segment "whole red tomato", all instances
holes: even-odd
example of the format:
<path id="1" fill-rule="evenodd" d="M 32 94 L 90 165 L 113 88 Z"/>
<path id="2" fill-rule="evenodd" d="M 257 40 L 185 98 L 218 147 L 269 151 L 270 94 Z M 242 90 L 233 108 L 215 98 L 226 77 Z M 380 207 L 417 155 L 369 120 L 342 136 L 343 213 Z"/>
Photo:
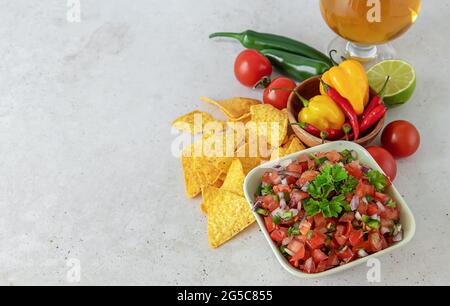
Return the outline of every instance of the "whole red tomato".
<path id="1" fill-rule="evenodd" d="M 270 104 L 278 109 L 282 110 L 287 107 L 289 97 L 292 92 L 296 87 L 296 83 L 288 78 L 283 77 L 279 77 L 272 81 L 272 82 L 265 90 L 263 96 L 263 100 L 265 104 Z"/>
<path id="2" fill-rule="evenodd" d="M 236 78 L 239 82 L 245 86 L 253 88 L 254 86 L 264 78 L 269 78 L 272 73 L 272 66 L 270 62 L 266 57 L 256 50 L 248 49 L 240 53 L 236 59 L 234 69 Z"/>
<path id="3" fill-rule="evenodd" d="M 388 152 L 388 151 L 381 147 L 378 147 L 373 146 L 366 148 L 379 165 L 390 179 L 394 181 L 397 175 L 397 165 L 396 161 L 392 155 L 392 154 Z"/>
<path id="4" fill-rule="evenodd" d="M 402 158 L 407 157 L 413 155 L 417 151 L 420 146 L 421 139 L 420 134 L 416 127 L 408 121 L 401 120 L 399 121 L 395 121 L 389 124 L 384 130 L 381 138 L 382 146 L 387 150 L 394 156 L 398 158 Z"/>

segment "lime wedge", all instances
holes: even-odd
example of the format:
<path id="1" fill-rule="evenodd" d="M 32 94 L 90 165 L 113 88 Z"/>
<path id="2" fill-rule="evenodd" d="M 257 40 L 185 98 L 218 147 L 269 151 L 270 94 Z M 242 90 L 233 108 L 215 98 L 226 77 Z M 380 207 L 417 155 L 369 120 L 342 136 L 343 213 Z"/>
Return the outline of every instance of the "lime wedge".
<path id="1" fill-rule="evenodd" d="M 387 60 L 379 63 L 370 68 L 368 72 L 369 83 L 372 88 L 379 92 L 385 83 L 388 76 L 392 77 L 391 78 L 386 88 L 384 101 L 387 105 L 392 106 L 403 104 L 410 100 L 416 88 L 416 74 L 414 68 L 407 62 L 400 60 Z"/>

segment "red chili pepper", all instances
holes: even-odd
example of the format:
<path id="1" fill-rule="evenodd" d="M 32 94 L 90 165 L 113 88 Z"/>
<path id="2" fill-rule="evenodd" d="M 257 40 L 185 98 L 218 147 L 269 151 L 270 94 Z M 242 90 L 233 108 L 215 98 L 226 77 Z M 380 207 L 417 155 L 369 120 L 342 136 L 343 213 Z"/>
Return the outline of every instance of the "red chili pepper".
<path id="1" fill-rule="evenodd" d="M 373 109 L 366 117 L 366 118 L 362 119 L 360 127 L 360 132 L 363 133 L 367 131 L 380 121 L 387 111 L 387 107 L 383 104 L 381 104 Z"/>
<path id="2" fill-rule="evenodd" d="M 324 140 L 337 140 L 341 139 L 344 135 L 344 134 L 343 130 L 329 128 L 322 131 L 313 125 L 308 123 L 302 122 L 294 124 L 291 125 L 297 125 L 299 126 L 307 132 L 311 134 L 316 137 L 321 138 Z"/>
<path id="3" fill-rule="evenodd" d="M 355 137 L 354 139 L 357 140 L 359 137 L 359 126 L 358 117 L 353 107 L 348 100 L 341 96 L 338 91 L 328 85 L 321 79 L 322 84 L 325 91 L 336 103 L 343 111 L 346 116 L 349 120 L 353 130 Z"/>
<path id="4" fill-rule="evenodd" d="M 378 94 L 374 97 L 372 99 L 369 104 L 366 108 L 361 118 L 364 120 L 374 109 L 380 105 L 384 104 L 383 102 L 384 94 L 391 77 L 389 76 L 388 76 L 385 83 L 383 87 Z"/>

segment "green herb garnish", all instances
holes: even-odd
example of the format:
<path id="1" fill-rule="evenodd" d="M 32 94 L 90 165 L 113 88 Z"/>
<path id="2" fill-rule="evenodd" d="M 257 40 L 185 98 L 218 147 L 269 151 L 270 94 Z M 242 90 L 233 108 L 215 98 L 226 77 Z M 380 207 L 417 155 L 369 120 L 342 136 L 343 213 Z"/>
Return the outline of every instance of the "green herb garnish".
<path id="1" fill-rule="evenodd" d="M 373 170 L 368 173 L 367 174 L 367 179 L 368 177 L 370 183 L 375 187 L 378 192 L 383 192 L 386 188 L 388 184 L 386 177 L 381 172 L 374 170 Z"/>
<path id="2" fill-rule="evenodd" d="M 346 149 L 347 150 L 345 150 L 340 153 L 342 157 L 342 161 L 346 164 L 348 164 L 354 161 L 354 159 L 352 155 L 352 153 L 351 151 Z"/>
<path id="3" fill-rule="evenodd" d="M 288 236 L 298 236 L 300 235 L 300 231 L 299 229 L 294 227 L 290 227 L 288 230 Z"/>
<path id="4" fill-rule="evenodd" d="M 263 216 L 267 216 L 269 215 L 269 211 L 263 208 L 257 208 L 256 211 L 256 213 Z"/>
<path id="5" fill-rule="evenodd" d="M 281 220 L 280 216 L 276 215 L 274 215 L 272 219 L 273 219 L 273 223 L 276 225 L 279 225 L 281 221 Z"/>
<path id="6" fill-rule="evenodd" d="M 386 206 L 393 208 L 397 208 L 397 203 L 391 199 L 387 202 Z"/>

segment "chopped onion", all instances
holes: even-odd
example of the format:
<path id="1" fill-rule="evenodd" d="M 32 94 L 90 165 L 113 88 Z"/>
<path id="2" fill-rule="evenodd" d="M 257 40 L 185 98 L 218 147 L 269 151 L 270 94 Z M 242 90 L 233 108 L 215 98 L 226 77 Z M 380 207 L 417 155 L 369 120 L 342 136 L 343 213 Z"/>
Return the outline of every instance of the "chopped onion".
<path id="1" fill-rule="evenodd" d="M 284 246 L 288 245 L 293 239 L 293 237 L 287 237 L 283 239 L 282 244 Z"/>
<path id="2" fill-rule="evenodd" d="M 362 217 L 360 213 L 358 212 L 356 212 L 355 217 L 358 221 L 361 221 L 362 219 Z"/>
<path id="3" fill-rule="evenodd" d="M 289 255 L 291 256 L 295 256 L 295 253 L 294 253 L 287 248 L 285 248 L 285 252 Z"/>
<path id="4" fill-rule="evenodd" d="M 280 205 L 281 209 L 286 210 L 287 208 L 287 204 L 285 199 L 284 197 L 280 199 Z"/>
<path id="5" fill-rule="evenodd" d="M 301 176 L 301 174 L 297 172 L 285 171 L 281 171 L 280 174 L 285 176 L 289 176 L 297 178 L 300 178 Z"/>
<path id="6" fill-rule="evenodd" d="M 302 203 L 300 200 L 297 205 L 297 210 L 300 211 L 302 210 Z"/>
<path id="7" fill-rule="evenodd" d="M 386 210 L 385 206 L 380 202 L 378 200 L 376 203 L 380 211 L 383 212 Z"/>
<path id="8" fill-rule="evenodd" d="M 394 236 L 392 240 L 395 242 L 399 242 L 403 240 L 403 231 L 399 231 L 397 234 L 397 235 Z"/>
<path id="9" fill-rule="evenodd" d="M 288 185 L 288 182 L 286 178 L 283 178 L 282 181 L 283 186 L 284 185 Z"/>
<path id="10" fill-rule="evenodd" d="M 293 161 L 290 159 L 283 161 L 280 162 L 280 166 L 284 168 L 288 167 Z"/>
<path id="11" fill-rule="evenodd" d="M 402 225 L 400 224 L 396 225 L 395 224 L 394 229 L 393 236 L 395 236 L 400 232 L 402 231 Z"/>
<path id="12" fill-rule="evenodd" d="M 352 199 L 351 204 L 350 202 L 352 211 L 356 211 L 360 203 L 360 201 L 359 197 L 355 196 Z"/>
<path id="13" fill-rule="evenodd" d="M 380 216 L 376 215 L 373 215 L 369 217 L 373 220 L 381 221 L 381 220 Z"/>
<path id="14" fill-rule="evenodd" d="M 368 205 L 369 204 L 367 198 L 365 197 L 362 198 L 363 203 L 367 204 Z"/>
<path id="15" fill-rule="evenodd" d="M 258 201 L 254 204 L 253 209 L 253 211 L 255 211 L 259 208 L 261 207 L 262 203 L 262 201 Z"/>
<path id="16" fill-rule="evenodd" d="M 308 191 L 310 184 L 310 182 L 307 182 L 302 186 L 301 191 L 306 192 Z"/>
<path id="17" fill-rule="evenodd" d="M 272 213 L 272 216 L 277 216 L 281 217 L 284 213 L 284 210 L 280 208 L 275 209 Z"/>
<path id="18" fill-rule="evenodd" d="M 364 174 L 366 174 L 370 172 L 371 170 L 371 169 L 365 166 L 362 166 L 361 169 Z"/>
<path id="19" fill-rule="evenodd" d="M 368 255 L 368 254 L 364 249 L 360 249 L 358 252 L 359 257 L 367 257 Z"/>
<path id="20" fill-rule="evenodd" d="M 388 233 L 390 233 L 390 229 L 386 227 L 382 227 L 380 230 L 381 234 L 384 235 Z"/>
<path id="21" fill-rule="evenodd" d="M 298 215 L 299 214 L 299 210 L 295 209 L 290 209 L 290 212 L 292 212 L 294 217 Z"/>

